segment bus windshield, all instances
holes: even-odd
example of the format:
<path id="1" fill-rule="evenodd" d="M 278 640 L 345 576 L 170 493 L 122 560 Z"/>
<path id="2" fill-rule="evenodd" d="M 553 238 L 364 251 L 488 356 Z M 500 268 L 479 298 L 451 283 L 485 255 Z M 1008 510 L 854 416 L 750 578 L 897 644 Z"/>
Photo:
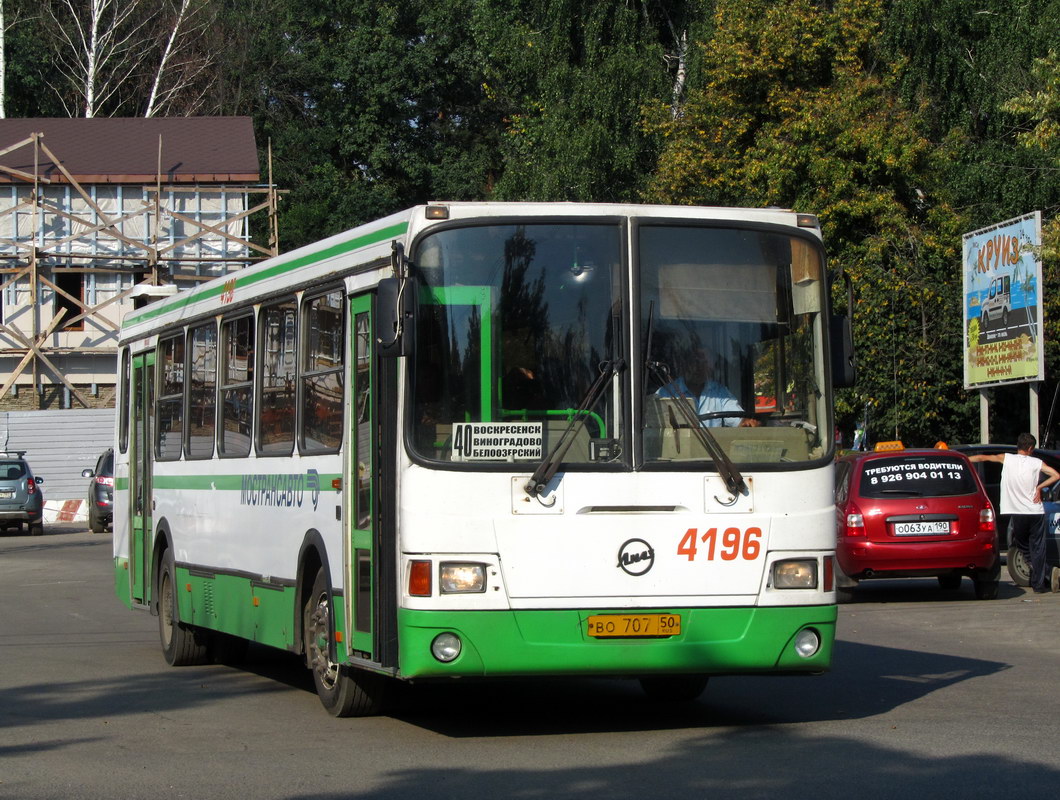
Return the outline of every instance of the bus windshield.
<path id="1" fill-rule="evenodd" d="M 622 226 L 618 224 L 552 223 L 544 224 L 495 224 L 443 230 L 422 239 L 412 258 L 421 281 L 413 387 L 414 446 L 422 456 L 472 463 L 540 460 L 575 417 L 584 417 L 580 436 L 599 440 L 612 439 L 620 424 L 621 401 L 617 379 L 600 392 L 592 408 L 579 410 L 579 403 L 607 363 L 621 355 Z M 573 462 L 590 460 L 587 444 L 573 446 L 566 457 Z"/>
<path id="2" fill-rule="evenodd" d="M 623 245 L 628 231 L 621 221 L 494 223 L 440 229 L 421 238 L 411 254 L 419 291 L 411 395 L 411 445 L 426 460 L 486 466 L 517 461 L 523 469 L 544 459 L 565 435 L 570 441 L 562 463 L 660 468 L 686 461 L 714 461 L 701 427 L 735 464 L 780 464 L 818 459 L 827 452 L 831 413 L 824 388 L 823 264 L 820 247 L 809 239 L 777 231 L 644 220 L 634 226 L 632 264 Z M 603 372 L 611 375 L 588 408 L 582 405 L 592 385 Z M 625 300 L 631 286 L 639 288 L 632 312 Z"/>
<path id="3" fill-rule="evenodd" d="M 691 429 L 696 423 L 707 428 L 733 462 L 775 464 L 812 460 L 822 457 L 830 445 L 831 413 L 825 388 L 823 306 L 825 302 L 821 249 L 811 240 L 772 231 L 699 226 L 643 224 L 638 229 L 640 303 L 646 370 L 643 442 L 645 462 L 665 463 L 709 458 L 701 441 Z"/>

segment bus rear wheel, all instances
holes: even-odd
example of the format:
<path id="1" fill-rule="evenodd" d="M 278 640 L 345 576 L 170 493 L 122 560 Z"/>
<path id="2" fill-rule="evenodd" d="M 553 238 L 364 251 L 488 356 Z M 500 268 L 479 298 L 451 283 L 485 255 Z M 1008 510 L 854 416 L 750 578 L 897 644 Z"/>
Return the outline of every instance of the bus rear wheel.
<path id="1" fill-rule="evenodd" d="M 306 661 L 312 674 L 316 690 L 322 704 L 331 715 L 337 717 L 377 715 L 382 710 L 388 687 L 388 679 L 384 676 L 337 664 L 332 661 L 330 644 L 333 636 L 332 617 L 332 599 L 324 569 L 320 568 L 315 577 L 312 590 L 303 609 L 303 631 Z"/>
<path id="2" fill-rule="evenodd" d="M 698 698 L 703 692 L 708 684 L 709 676 L 703 675 L 669 675 L 646 677 L 640 678 L 641 687 L 650 700 L 661 702 L 689 702 Z"/>
<path id="3" fill-rule="evenodd" d="M 158 614 L 160 639 L 165 660 L 171 666 L 201 665 L 207 662 L 208 656 L 207 638 L 205 632 L 199 630 L 194 627 L 178 621 L 174 560 L 171 551 L 167 550 L 163 557 L 160 565 L 157 583 L 158 591 Z"/>

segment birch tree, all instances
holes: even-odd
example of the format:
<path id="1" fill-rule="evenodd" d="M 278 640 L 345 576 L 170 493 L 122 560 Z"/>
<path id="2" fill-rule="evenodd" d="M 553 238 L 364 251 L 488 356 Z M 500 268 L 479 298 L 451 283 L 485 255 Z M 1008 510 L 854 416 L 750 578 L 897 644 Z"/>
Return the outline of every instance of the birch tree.
<path id="1" fill-rule="evenodd" d="M 168 10 L 167 16 L 161 20 L 159 40 L 163 42 L 155 62 L 144 112 L 145 117 L 160 116 L 175 113 L 190 115 L 200 111 L 209 87 L 208 73 L 214 63 L 214 58 L 203 46 L 206 31 L 216 15 L 210 11 L 209 0 L 178 0 Z"/>
<path id="2" fill-rule="evenodd" d="M 45 7 L 56 46 L 53 50 L 58 70 L 66 84 L 67 92 L 56 86 L 69 116 L 96 117 L 103 108 L 119 109 L 125 104 L 123 95 L 140 71 L 151 49 L 149 35 L 153 18 L 158 12 L 145 0 L 54 0 Z"/>
<path id="3" fill-rule="evenodd" d="M 59 85 L 53 85 L 68 115 L 90 117 L 124 114 L 129 115 L 192 114 L 199 109 L 212 60 L 202 44 L 211 17 L 209 0 L 55 0 L 50 0 L 43 8 Z"/>
<path id="4" fill-rule="evenodd" d="M 5 97 L 6 99 L 6 50 L 5 46 L 6 38 L 6 20 L 4 14 L 4 3 L 0 0 L 0 119 L 6 118 Z"/>

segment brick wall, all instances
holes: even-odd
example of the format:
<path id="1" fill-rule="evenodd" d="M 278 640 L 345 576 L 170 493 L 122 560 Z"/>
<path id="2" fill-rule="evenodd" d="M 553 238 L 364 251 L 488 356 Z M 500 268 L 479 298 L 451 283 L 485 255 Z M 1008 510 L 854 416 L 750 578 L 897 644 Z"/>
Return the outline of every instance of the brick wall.
<path id="1" fill-rule="evenodd" d="M 65 397 L 65 387 L 61 385 L 49 384 L 40 396 L 29 387 L 21 386 L 16 397 L 9 391 L 0 401 L 0 411 L 62 410 Z M 115 385 L 97 384 L 97 396 L 91 395 L 92 385 L 73 384 L 81 395 L 89 402 L 88 408 L 99 409 L 111 409 L 115 408 L 116 390 Z M 71 396 L 72 409 L 84 408 L 76 397 Z"/>

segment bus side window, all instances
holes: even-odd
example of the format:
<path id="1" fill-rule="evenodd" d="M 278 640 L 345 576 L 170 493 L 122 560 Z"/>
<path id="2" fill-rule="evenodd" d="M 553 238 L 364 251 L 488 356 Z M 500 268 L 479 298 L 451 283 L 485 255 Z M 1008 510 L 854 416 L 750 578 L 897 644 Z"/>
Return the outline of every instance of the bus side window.
<path id="1" fill-rule="evenodd" d="M 160 343 L 159 376 L 160 387 L 157 408 L 156 440 L 155 445 L 157 460 L 178 460 L 181 454 L 184 424 L 183 410 L 184 406 L 185 336 L 182 330 L 178 335 L 165 339 Z"/>
<path id="2" fill-rule="evenodd" d="M 291 298 L 262 309 L 260 335 L 262 354 L 260 403 L 258 413 L 259 436 L 257 452 L 267 455 L 289 455 L 293 452 L 295 408 L 295 360 L 297 336 L 295 299 Z"/>
<path id="3" fill-rule="evenodd" d="M 222 327 L 221 406 L 221 428 L 218 447 L 220 455 L 241 457 L 249 455 L 251 447 L 254 359 L 254 335 L 253 316 L 244 316 L 239 318 L 225 321 Z"/>
<path id="4" fill-rule="evenodd" d="M 324 295 L 313 298 L 306 303 L 303 332 L 303 361 L 301 369 L 302 406 L 300 448 L 302 452 L 311 453 L 337 452 L 342 442 L 342 426 L 344 402 L 344 389 L 342 377 L 345 327 L 341 291 L 335 290 Z"/>
<path id="5" fill-rule="evenodd" d="M 216 419 L 216 395 L 217 343 L 215 322 L 190 330 L 189 346 L 188 391 L 189 398 L 186 452 L 186 458 L 209 458 L 213 457 Z"/>

